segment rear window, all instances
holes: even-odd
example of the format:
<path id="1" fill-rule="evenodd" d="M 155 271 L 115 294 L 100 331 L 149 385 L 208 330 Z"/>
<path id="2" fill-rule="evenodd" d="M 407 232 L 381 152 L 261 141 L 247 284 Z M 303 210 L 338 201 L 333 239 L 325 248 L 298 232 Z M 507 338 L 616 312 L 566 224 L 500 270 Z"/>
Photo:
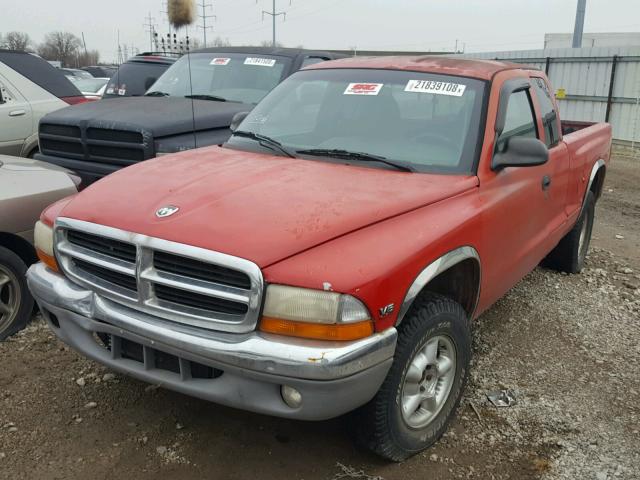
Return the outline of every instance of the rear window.
<path id="1" fill-rule="evenodd" d="M 159 63 L 152 63 L 133 62 L 123 64 L 111 78 L 107 85 L 104 98 L 112 98 L 122 96 L 143 96 L 148 89 L 167 69 L 170 65 Z"/>
<path id="2" fill-rule="evenodd" d="M 73 85 L 59 69 L 57 69 L 41 58 L 34 55 L 16 52 L 0 51 L 0 61 L 15 71 L 58 98 L 72 97 L 81 95 L 80 91 Z"/>

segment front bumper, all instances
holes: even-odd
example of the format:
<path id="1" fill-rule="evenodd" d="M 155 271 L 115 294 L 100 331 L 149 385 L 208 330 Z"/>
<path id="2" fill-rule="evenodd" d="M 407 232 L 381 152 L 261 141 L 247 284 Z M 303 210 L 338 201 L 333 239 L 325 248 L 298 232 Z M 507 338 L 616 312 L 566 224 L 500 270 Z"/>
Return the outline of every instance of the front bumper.
<path id="1" fill-rule="evenodd" d="M 350 342 L 333 342 L 306 340 L 254 332 L 246 334 L 231 334 L 199 330 L 157 318 L 117 304 L 75 284 L 41 264 L 35 264 L 27 273 L 29 287 L 54 333 L 63 341 L 86 356 L 115 370 L 163 387 L 232 407 L 278 416 L 308 420 L 323 420 L 344 414 L 368 402 L 379 389 L 392 363 L 398 332 L 393 328 L 361 340 Z M 282 385 L 293 387 L 302 394 L 303 402 L 299 408 L 291 408 L 283 401 L 280 391 Z M 217 371 L 210 379 L 193 375 L 193 364 L 200 371 Z M 141 351 L 140 357 L 122 352 L 126 343 L 128 353 L 132 344 Z M 108 348 L 97 339 L 97 334 L 110 339 Z"/>

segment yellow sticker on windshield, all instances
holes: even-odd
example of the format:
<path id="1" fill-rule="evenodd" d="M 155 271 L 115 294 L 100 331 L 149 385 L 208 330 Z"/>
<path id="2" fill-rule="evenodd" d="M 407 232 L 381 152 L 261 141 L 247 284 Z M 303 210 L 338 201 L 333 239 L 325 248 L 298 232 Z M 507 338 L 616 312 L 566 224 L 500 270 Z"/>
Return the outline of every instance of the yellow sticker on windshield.
<path id="1" fill-rule="evenodd" d="M 413 92 L 446 95 L 459 97 L 463 95 L 466 89 L 466 85 L 454 83 L 429 80 L 410 80 L 405 89 L 406 92 Z"/>

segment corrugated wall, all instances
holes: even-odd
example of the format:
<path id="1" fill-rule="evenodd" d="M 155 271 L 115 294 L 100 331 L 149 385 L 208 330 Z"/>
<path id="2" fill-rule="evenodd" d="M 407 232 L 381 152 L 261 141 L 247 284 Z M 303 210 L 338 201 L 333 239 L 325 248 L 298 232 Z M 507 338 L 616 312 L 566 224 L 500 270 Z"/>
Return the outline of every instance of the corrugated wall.
<path id="1" fill-rule="evenodd" d="M 548 68 L 548 75 L 556 91 L 563 89 L 566 97 L 558 100 L 562 118 L 569 120 L 594 121 L 606 121 L 607 107 L 610 102 L 609 121 L 613 127 L 614 139 L 631 142 L 640 142 L 640 47 L 573 48 L 478 53 L 460 55 L 467 58 L 496 59 L 522 63 L 544 70 Z M 611 100 L 609 94 L 614 56 L 616 67 Z"/>

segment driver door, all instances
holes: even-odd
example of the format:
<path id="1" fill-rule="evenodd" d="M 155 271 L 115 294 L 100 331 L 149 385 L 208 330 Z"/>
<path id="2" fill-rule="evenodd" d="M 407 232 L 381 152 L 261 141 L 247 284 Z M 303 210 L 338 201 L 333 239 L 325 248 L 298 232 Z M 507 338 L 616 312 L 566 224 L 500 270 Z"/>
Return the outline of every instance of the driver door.
<path id="1" fill-rule="evenodd" d="M 545 165 L 509 167 L 492 171 L 481 179 L 480 198 L 483 205 L 484 226 L 482 234 L 483 242 L 483 297 L 492 303 L 503 295 L 524 276 L 536 267 L 544 256 L 549 218 L 549 196 L 545 186 L 545 178 L 549 173 L 549 166 Z M 531 86 L 527 81 L 528 87 L 510 94 L 500 101 L 508 101 L 503 131 L 495 141 L 497 150 L 502 148 L 511 138 L 518 136 L 540 138 L 539 125 L 530 90 Z"/>

